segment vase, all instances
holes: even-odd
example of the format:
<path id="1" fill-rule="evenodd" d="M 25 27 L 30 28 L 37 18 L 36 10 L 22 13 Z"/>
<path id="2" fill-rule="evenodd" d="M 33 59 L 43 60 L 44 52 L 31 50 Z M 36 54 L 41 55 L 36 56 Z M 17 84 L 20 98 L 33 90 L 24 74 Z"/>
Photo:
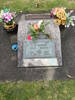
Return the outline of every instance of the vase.
<path id="1" fill-rule="evenodd" d="M 14 21 L 13 23 L 9 25 L 5 23 L 4 24 L 4 30 L 9 33 L 12 32 L 14 32 L 16 30 L 17 26 L 17 25 Z"/>
<path id="2" fill-rule="evenodd" d="M 65 25 L 59 25 L 59 27 L 60 31 L 64 31 L 65 29 Z"/>

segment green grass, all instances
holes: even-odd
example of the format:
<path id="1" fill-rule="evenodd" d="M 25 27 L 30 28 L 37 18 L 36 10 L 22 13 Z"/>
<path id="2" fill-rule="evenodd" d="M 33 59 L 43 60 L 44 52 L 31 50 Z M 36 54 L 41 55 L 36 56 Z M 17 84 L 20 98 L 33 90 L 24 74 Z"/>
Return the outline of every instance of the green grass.
<path id="1" fill-rule="evenodd" d="M 74 9 L 75 7 L 75 2 L 73 1 L 68 2 L 70 1 L 68 0 L 40 0 L 40 5 L 38 9 L 36 6 L 36 4 L 37 0 L 0 0 L 0 9 L 4 7 L 7 7 L 11 9 L 12 10 L 19 12 L 19 11 L 30 12 L 42 12 L 40 11 L 46 12 L 50 11 L 51 8 L 58 6 L 62 6 L 67 8 Z"/>
<path id="2" fill-rule="evenodd" d="M 2 83 L 0 85 L 0 100 L 75 100 L 75 81 L 71 80 L 69 81 L 40 81 L 30 82 L 26 82 L 26 83 L 22 81 L 16 82 L 14 82 L 10 83 L 12 82 Z"/>

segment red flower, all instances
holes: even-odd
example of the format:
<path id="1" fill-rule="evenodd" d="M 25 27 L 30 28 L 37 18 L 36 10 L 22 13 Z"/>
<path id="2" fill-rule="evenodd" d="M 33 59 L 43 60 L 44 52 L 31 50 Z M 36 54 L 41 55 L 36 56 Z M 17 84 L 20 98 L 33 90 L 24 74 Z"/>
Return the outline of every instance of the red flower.
<path id="1" fill-rule="evenodd" d="M 27 38 L 29 41 L 33 39 L 32 38 L 29 34 L 27 37 Z"/>

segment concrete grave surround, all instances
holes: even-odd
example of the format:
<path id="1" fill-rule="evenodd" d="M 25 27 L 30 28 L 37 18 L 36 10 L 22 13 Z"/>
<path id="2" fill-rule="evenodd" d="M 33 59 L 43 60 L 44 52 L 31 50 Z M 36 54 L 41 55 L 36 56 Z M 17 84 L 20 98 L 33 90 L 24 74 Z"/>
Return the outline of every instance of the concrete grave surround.
<path id="1" fill-rule="evenodd" d="M 22 15 L 21 20 L 19 21 L 18 36 L 18 67 L 28 67 L 43 66 L 51 66 L 49 67 L 54 66 L 60 66 L 62 65 L 62 61 L 61 46 L 61 40 L 60 31 L 58 26 L 54 24 L 54 20 L 49 18 L 48 16 L 47 18 L 47 14 L 43 14 L 43 15 L 41 14 L 33 14 L 35 15 L 30 14 L 24 15 L 26 14 Z M 46 28 L 46 32 L 49 33 L 52 39 L 53 41 L 54 39 L 54 44 L 55 46 L 53 47 L 53 51 L 55 54 L 55 56 L 54 57 L 46 58 L 48 57 L 44 58 L 46 57 L 40 58 L 42 57 L 37 58 L 39 57 L 33 58 L 35 57 L 29 58 L 26 59 L 25 54 L 25 47 L 26 49 L 25 44 L 25 39 L 27 36 L 27 35 L 29 28 L 29 24 L 32 23 L 30 24 L 37 22 L 39 22 L 37 21 L 43 18 L 44 15 L 44 19 L 45 22 L 49 21 L 50 23 Z M 37 16 L 37 20 L 36 18 Z"/>

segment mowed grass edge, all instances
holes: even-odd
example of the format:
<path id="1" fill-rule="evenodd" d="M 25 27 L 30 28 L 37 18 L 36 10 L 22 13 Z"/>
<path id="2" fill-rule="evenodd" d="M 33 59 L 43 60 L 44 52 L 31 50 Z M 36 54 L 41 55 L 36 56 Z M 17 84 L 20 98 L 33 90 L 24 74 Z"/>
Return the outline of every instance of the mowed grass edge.
<path id="1" fill-rule="evenodd" d="M 49 12 L 51 8 L 55 7 L 59 7 L 57 6 L 62 7 L 60 6 L 65 7 L 69 9 L 75 9 L 75 2 L 70 0 L 39 0 L 40 2 L 39 1 L 39 5 L 38 9 L 36 6 L 38 0 L 0 0 L 0 9 L 5 8 L 3 7 L 7 7 L 14 11 L 19 12 L 21 11 L 26 12 Z"/>
<path id="2" fill-rule="evenodd" d="M 75 100 L 75 81 L 73 80 L 68 81 L 68 80 L 66 81 L 41 81 L 25 82 L 21 81 L 15 82 L 10 82 L 0 83 L 0 100 Z"/>

